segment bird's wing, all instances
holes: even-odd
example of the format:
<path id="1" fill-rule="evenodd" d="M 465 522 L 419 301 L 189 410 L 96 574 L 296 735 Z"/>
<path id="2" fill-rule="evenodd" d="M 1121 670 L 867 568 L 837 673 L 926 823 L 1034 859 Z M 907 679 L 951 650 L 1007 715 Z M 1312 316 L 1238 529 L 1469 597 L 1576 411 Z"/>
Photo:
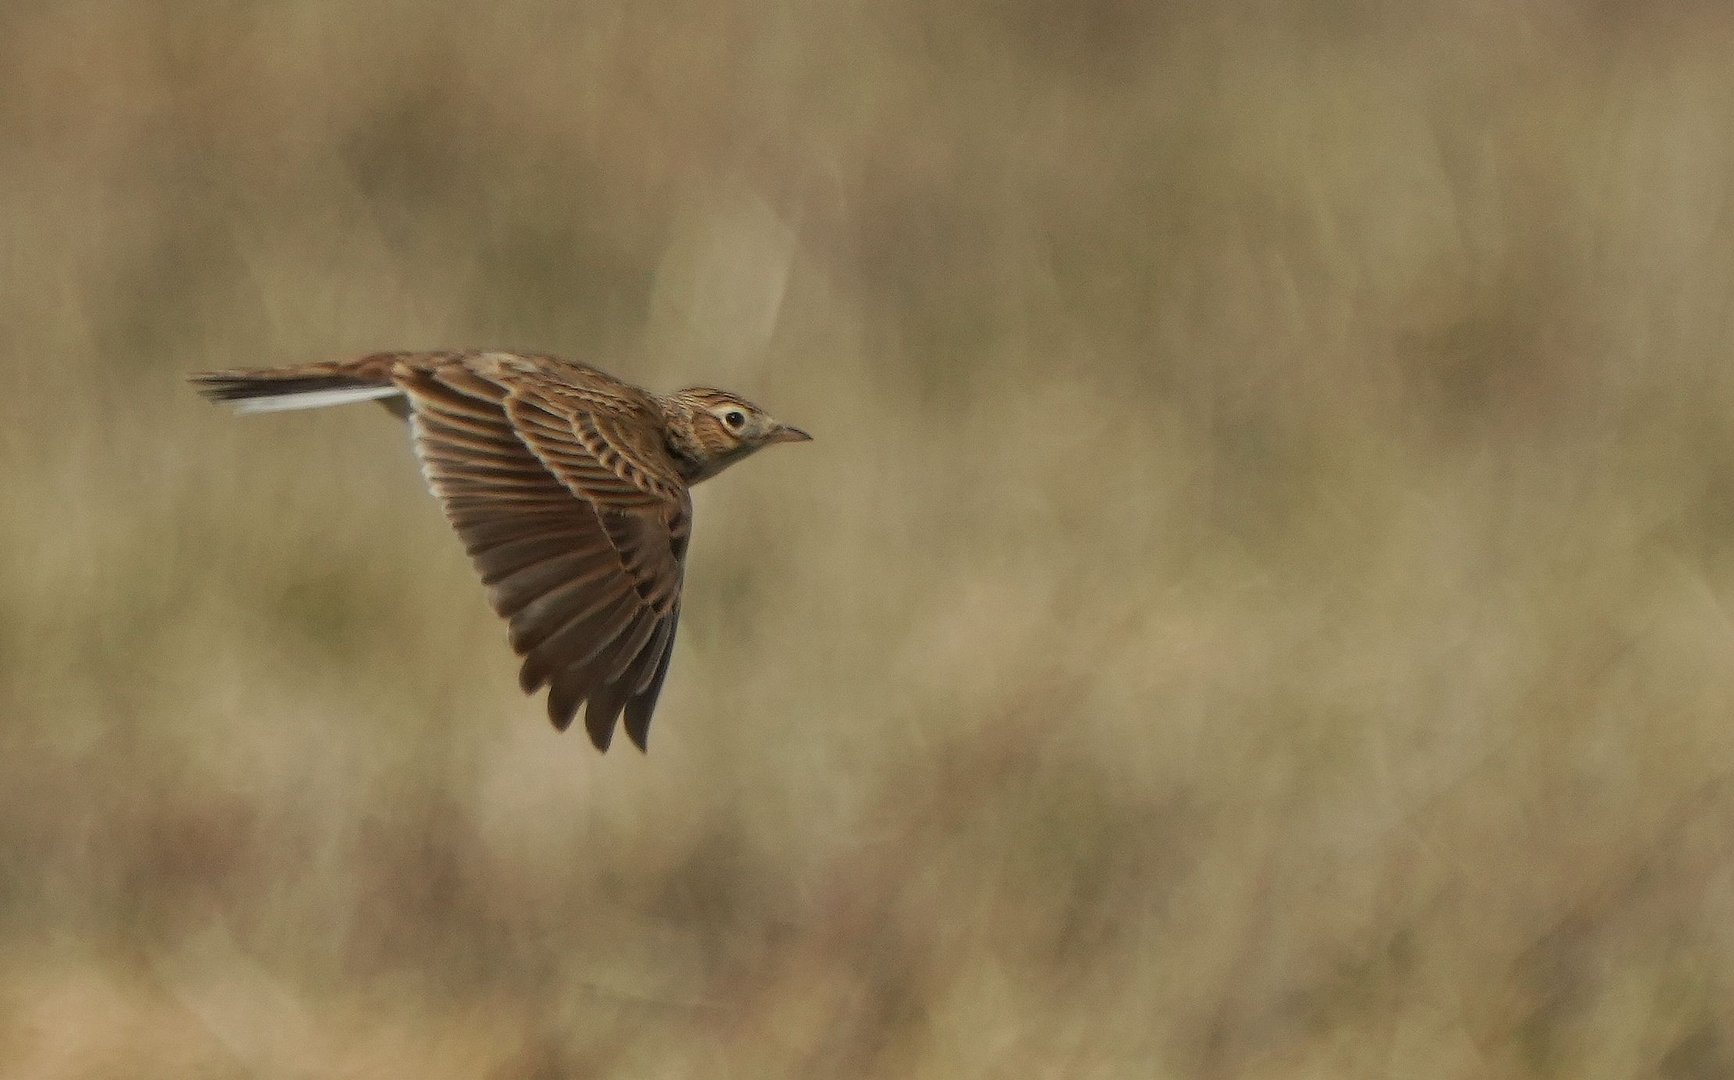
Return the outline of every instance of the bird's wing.
<path id="1" fill-rule="evenodd" d="M 691 515 L 690 499 L 660 436 L 661 417 L 645 394 L 591 370 L 574 366 L 538 371 L 542 358 L 472 354 L 434 358 L 405 357 L 391 374 L 411 402 L 415 445 L 427 479 L 485 583 L 493 608 L 509 622 L 512 646 L 524 659 L 519 678 L 526 694 L 549 685 L 548 710 L 555 727 L 564 730 L 587 700 L 585 726 L 596 747 L 606 750 L 623 707 L 629 734 L 641 748 L 673 647 Z"/>

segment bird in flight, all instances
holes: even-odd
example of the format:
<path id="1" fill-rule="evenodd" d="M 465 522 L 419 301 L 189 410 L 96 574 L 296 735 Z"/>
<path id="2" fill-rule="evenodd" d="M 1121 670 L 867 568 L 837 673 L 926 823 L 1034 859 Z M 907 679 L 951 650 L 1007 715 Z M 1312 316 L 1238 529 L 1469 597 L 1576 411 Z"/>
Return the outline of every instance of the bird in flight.
<path id="1" fill-rule="evenodd" d="M 189 376 L 203 396 L 252 413 L 378 400 L 408 422 L 424 477 L 465 546 L 522 662 L 519 681 L 526 695 L 548 686 L 547 709 L 555 729 L 564 731 L 584 706 L 586 730 L 598 750 L 607 750 L 622 710 L 627 735 L 641 751 L 673 650 L 691 521 L 690 487 L 769 444 L 807 441 L 812 437 L 726 390 L 696 387 L 658 396 L 584 364 L 548 356 L 486 351 L 383 352 L 349 360 L 273 369 L 211 371 Z"/>

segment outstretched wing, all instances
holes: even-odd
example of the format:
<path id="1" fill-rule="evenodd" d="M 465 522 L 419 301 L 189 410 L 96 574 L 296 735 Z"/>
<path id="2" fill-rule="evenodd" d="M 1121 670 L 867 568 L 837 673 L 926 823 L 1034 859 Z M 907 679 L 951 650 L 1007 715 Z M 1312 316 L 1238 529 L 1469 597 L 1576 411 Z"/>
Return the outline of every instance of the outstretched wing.
<path id="1" fill-rule="evenodd" d="M 691 515 L 690 498 L 661 439 L 662 417 L 646 394 L 591 369 L 541 357 L 483 353 L 405 355 L 394 364 L 390 378 L 409 398 L 415 445 L 426 477 L 487 587 L 491 606 L 508 621 L 513 649 L 524 658 L 519 679 L 526 694 L 548 685 L 548 713 L 556 728 L 565 730 L 585 702 L 585 727 L 598 749 L 607 749 L 620 711 L 626 711 L 628 734 L 641 750 L 673 649 Z"/>

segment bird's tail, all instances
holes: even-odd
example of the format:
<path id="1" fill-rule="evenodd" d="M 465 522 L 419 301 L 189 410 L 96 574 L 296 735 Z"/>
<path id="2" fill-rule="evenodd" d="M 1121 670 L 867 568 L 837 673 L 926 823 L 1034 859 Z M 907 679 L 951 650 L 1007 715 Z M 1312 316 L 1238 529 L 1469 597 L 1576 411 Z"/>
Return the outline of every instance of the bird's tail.
<path id="1" fill-rule="evenodd" d="M 199 372 L 188 377 L 202 395 L 214 402 L 232 404 L 242 413 L 304 409 L 381 399 L 388 408 L 400 405 L 402 390 L 390 380 L 392 354 L 380 354 L 359 359 L 280 368 Z"/>

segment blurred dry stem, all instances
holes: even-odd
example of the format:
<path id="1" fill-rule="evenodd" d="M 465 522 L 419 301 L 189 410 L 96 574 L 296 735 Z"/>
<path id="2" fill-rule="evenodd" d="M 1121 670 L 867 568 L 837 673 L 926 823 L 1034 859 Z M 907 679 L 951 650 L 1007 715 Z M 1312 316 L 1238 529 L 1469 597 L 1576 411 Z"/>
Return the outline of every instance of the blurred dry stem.
<path id="1" fill-rule="evenodd" d="M 1693 3 L 861 3 L 294 3 L 14 3 L 0 11 L 0 466 L 0 1076 L 1723 1077 L 1734 1073 L 1734 623 L 1734 232 L 1734 16 Z M 515 689 L 510 655 L 396 428 L 373 408 L 238 421 L 196 401 L 181 373 L 422 345 L 525 347 L 578 356 L 655 387 L 728 385 L 819 436 L 700 490 L 684 632 L 648 759 L 556 737 Z"/>

